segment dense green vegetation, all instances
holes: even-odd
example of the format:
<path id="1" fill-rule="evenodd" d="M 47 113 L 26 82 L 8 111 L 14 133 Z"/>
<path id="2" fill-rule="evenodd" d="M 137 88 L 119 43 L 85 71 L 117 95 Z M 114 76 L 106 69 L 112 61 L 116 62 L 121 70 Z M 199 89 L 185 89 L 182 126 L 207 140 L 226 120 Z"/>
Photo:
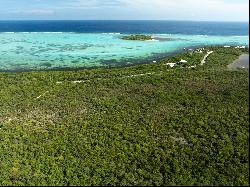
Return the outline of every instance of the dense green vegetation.
<path id="1" fill-rule="evenodd" d="M 190 69 L 180 64 L 172 69 L 164 64 L 182 59 L 188 59 L 189 63 L 198 65 L 206 53 L 186 52 L 154 64 L 139 65 L 123 68 L 101 69 L 81 71 L 63 71 L 8 73 L 0 73 L 0 185 L 249 185 L 248 155 L 249 127 L 249 91 L 249 74 L 247 70 L 228 70 L 226 66 L 248 50 L 216 47 L 208 47 L 215 52 L 209 56 L 205 65 Z M 80 80 L 85 82 L 73 83 Z"/>
<path id="2" fill-rule="evenodd" d="M 128 36 L 122 36 L 121 39 L 126 40 L 142 40 L 140 41 L 148 40 L 152 40 L 153 39 L 152 36 L 148 35 L 130 35 Z"/>

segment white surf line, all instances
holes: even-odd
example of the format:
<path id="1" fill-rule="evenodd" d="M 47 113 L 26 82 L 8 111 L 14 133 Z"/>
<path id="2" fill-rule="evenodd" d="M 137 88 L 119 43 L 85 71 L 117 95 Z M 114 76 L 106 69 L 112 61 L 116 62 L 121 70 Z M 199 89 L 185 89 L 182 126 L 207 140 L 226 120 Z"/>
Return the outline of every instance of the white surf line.
<path id="1" fill-rule="evenodd" d="M 204 65 L 206 62 L 206 60 L 209 56 L 210 55 L 214 52 L 213 51 L 209 51 L 205 56 L 201 62 L 201 65 Z"/>
<path id="2" fill-rule="evenodd" d="M 38 99 L 45 95 L 45 94 L 49 92 L 50 91 L 46 91 L 46 92 L 38 96 L 36 99 Z"/>

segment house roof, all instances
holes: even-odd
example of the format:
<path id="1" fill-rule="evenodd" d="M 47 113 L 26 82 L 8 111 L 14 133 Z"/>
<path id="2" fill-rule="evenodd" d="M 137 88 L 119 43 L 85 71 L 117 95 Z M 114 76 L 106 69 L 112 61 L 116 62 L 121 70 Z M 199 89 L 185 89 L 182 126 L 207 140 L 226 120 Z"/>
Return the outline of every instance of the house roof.
<path id="1" fill-rule="evenodd" d="M 188 61 L 181 59 L 181 61 L 179 62 L 185 63 Z"/>

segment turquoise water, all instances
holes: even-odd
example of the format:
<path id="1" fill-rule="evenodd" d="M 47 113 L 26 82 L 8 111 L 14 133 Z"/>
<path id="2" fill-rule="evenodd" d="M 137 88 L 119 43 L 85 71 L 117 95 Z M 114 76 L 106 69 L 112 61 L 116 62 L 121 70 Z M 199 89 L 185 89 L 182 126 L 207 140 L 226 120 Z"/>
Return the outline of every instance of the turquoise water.
<path id="1" fill-rule="evenodd" d="M 103 67 L 126 65 L 147 62 L 151 62 L 158 59 L 159 56 L 164 55 L 166 56 L 177 51 L 192 47 L 210 45 L 249 45 L 249 36 L 218 36 L 196 35 L 164 34 L 154 34 L 155 41 L 131 41 L 121 40 L 120 38 L 123 34 L 113 33 L 99 33 L 95 34 L 79 33 L 52 32 L 34 33 L 6 33 L 0 33 L 0 70 L 3 71 L 9 70 L 13 71 L 34 70 L 60 69 L 69 68 L 80 68 Z"/>

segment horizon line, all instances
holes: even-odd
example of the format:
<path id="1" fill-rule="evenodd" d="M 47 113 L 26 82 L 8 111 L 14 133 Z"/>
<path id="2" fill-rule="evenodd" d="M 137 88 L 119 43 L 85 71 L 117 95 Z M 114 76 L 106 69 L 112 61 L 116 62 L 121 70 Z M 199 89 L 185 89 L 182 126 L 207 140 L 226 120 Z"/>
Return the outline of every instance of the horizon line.
<path id="1" fill-rule="evenodd" d="M 249 23 L 249 20 L 247 21 L 225 20 L 183 20 L 165 19 L 0 19 L 0 21 L 177 21 L 182 22 L 180 21 L 191 22 L 227 22 L 244 23 Z"/>

